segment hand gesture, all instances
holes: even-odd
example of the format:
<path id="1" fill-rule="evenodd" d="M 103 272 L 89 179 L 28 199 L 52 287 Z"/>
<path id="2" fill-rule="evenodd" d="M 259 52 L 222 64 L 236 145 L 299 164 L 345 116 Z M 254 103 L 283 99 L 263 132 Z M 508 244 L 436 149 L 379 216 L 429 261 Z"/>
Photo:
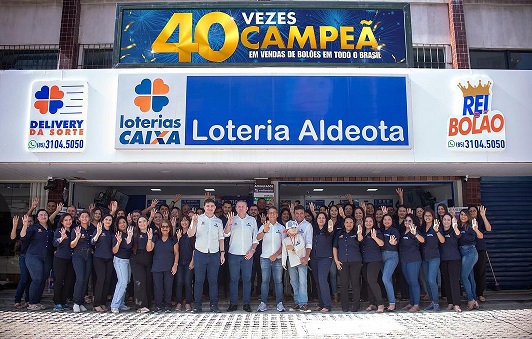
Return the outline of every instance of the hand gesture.
<path id="1" fill-rule="evenodd" d="M 228 221 L 227 222 L 228 225 L 232 225 L 234 220 L 234 212 L 229 212 L 227 216 Z"/>
<path id="2" fill-rule="evenodd" d="M 452 227 L 455 232 L 457 232 L 458 228 L 458 226 L 457 221 L 455 217 L 453 217 L 452 222 Z"/>
<path id="3" fill-rule="evenodd" d="M 345 212 L 343 207 L 341 205 L 338 209 L 339 211 L 339 215 L 343 218 L 345 218 Z"/>
<path id="4" fill-rule="evenodd" d="M 117 241 L 117 243 L 119 246 L 122 241 L 122 235 L 121 233 L 123 232 L 118 231 L 115 236 Z"/>
<path id="5" fill-rule="evenodd" d="M 149 219 L 153 219 L 155 215 L 157 212 L 158 211 L 154 208 L 153 207 L 150 211 L 150 215 Z"/>
<path id="6" fill-rule="evenodd" d="M 394 246 L 397 245 L 398 242 L 396 237 L 393 235 L 391 235 L 389 239 L 389 241 L 390 245 Z"/>
<path id="7" fill-rule="evenodd" d="M 375 229 L 373 227 L 371 230 L 371 238 L 376 239 L 377 237 L 377 233 Z"/>
<path id="8" fill-rule="evenodd" d="M 96 204 L 92 203 L 88 205 L 88 210 L 90 211 L 94 210 L 96 206 L 94 205 Z"/>
<path id="9" fill-rule="evenodd" d="M 396 192 L 399 197 L 403 197 L 403 194 L 404 192 L 402 188 L 398 188 L 397 187 Z"/>
<path id="10" fill-rule="evenodd" d="M 118 207 L 118 202 L 116 200 L 112 200 L 109 205 L 110 213 L 113 214 L 117 211 Z"/>
<path id="11" fill-rule="evenodd" d="M 57 204 L 56 211 L 58 213 L 61 211 L 64 205 L 62 202 L 61 202 Z"/>
<path id="12" fill-rule="evenodd" d="M 266 222 L 264 225 L 264 233 L 266 233 L 270 231 L 270 222 Z"/>
<path id="13" fill-rule="evenodd" d="M 345 197 L 347 201 L 351 204 L 353 203 L 352 197 L 351 194 L 346 194 Z"/>
<path id="14" fill-rule="evenodd" d="M 128 226 L 127 229 L 127 233 L 128 237 L 131 237 L 133 234 L 133 226 Z"/>
<path id="15" fill-rule="evenodd" d="M 180 229 L 176 232 L 176 236 L 179 242 L 179 240 L 180 240 L 183 234 L 182 235 L 182 230 Z"/>
<path id="16" fill-rule="evenodd" d="M 155 209 L 156 205 L 157 207 L 158 199 L 153 199 L 150 205 L 150 207 L 152 210 Z"/>
<path id="17" fill-rule="evenodd" d="M 128 225 L 131 225 L 133 221 L 132 220 L 131 213 L 128 213 L 126 218 Z"/>
<path id="18" fill-rule="evenodd" d="M 412 235 L 416 236 L 417 232 L 417 226 L 416 228 L 415 224 L 411 224 L 410 226 L 410 230 L 412 234 Z"/>
<path id="19" fill-rule="evenodd" d="M 176 194 L 174 197 L 173 202 L 176 203 L 180 200 L 181 200 L 182 196 L 182 194 Z"/>
<path id="20" fill-rule="evenodd" d="M 479 208 L 479 212 L 482 218 L 483 216 L 483 219 L 486 215 L 486 208 L 482 205 L 480 205 Z"/>
<path id="21" fill-rule="evenodd" d="M 311 211 L 315 211 L 315 204 L 313 202 L 309 202 L 309 207 Z"/>
<path id="22" fill-rule="evenodd" d="M 205 192 L 204 196 L 205 200 L 210 199 L 211 199 L 211 193 L 209 192 Z"/>
<path id="23" fill-rule="evenodd" d="M 294 214 L 294 210 L 295 206 L 293 202 L 290 202 L 289 207 L 289 209 L 292 216 Z"/>
<path id="24" fill-rule="evenodd" d="M 266 222 L 267 221 L 266 216 L 263 212 L 262 214 L 260 214 L 261 225 L 262 224 L 264 225 Z"/>
<path id="25" fill-rule="evenodd" d="M 176 228 L 177 222 L 177 217 L 173 216 L 175 217 L 172 217 L 170 221 L 171 221 L 171 224 L 174 229 Z"/>
<path id="26" fill-rule="evenodd" d="M 193 206 L 190 210 L 192 213 L 197 214 L 196 211 L 197 213 L 197 209 L 194 207 Z"/>
<path id="27" fill-rule="evenodd" d="M 473 230 L 477 230 L 478 228 L 478 223 L 475 217 L 473 220 L 472 218 L 472 226 Z"/>
<path id="28" fill-rule="evenodd" d="M 411 208 L 407 208 L 407 214 L 413 214 L 413 210 Z"/>
<path id="29" fill-rule="evenodd" d="M 272 196 L 271 198 L 267 200 L 267 204 L 268 208 L 274 207 L 275 196 Z"/>
<path id="30" fill-rule="evenodd" d="M 197 223 L 198 217 L 198 215 L 194 213 L 191 219 L 193 224 Z"/>
<path id="31" fill-rule="evenodd" d="M 12 222 L 13 230 L 14 228 L 15 230 L 18 225 L 19 220 L 19 216 L 18 215 L 14 215 L 16 216 L 13 216 Z"/>
<path id="32" fill-rule="evenodd" d="M 451 218 L 455 218 L 456 214 L 456 209 L 453 207 L 450 207 L 448 208 L 449 214 L 453 217 Z"/>
<path id="33" fill-rule="evenodd" d="M 162 214 L 164 219 L 168 219 L 169 215 L 169 211 L 165 210 L 164 210 Z"/>
<path id="34" fill-rule="evenodd" d="M 342 269 L 342 263 L 340 261 L 336 261 L 336 266 L 338 271 L 341 271 Z"/>
<path id="35" fill-rule="evenodd" d="M 380 206 L 380 208 L 384 215 L 388 213 L 387 208 L 386 206 Z"/>
<path id="36" fill-rule="evenodd" d="M 435 232 L 438 232 L 439 230 L 439 222 L 436 218 L 433 223 L 433 228 Z"/>
<path id="37" fill-rule="evenodd" d="M 362 226 L 363 225 L 359 224 L 357 226 L 357 235 L 361 235 L 362 233 Z"/>
<path id="38" fill-rule="evenodd" d="M 362 202 L 361 204 L 361 208 L 365 211 L 363 212 L 366 213 L 366 207 L 367 207 L 365 202 Z"/>
<path id="39" fill-rule="evenodd" d="M 97 234 L 101 234 L 103 230 L 103 227 L 101 222 L 98 222 L 97 227 L 96 225 L 97 230 Z"/>
<path id="40" fill-rule="evenodd" d="M 22 220 L 23 227 L 28 226 L 29 226 L 28 224 L 29 216 L 27 215 L 23 215 Z"/>
<path id="41" fill-rule="evenodd" d="M 67 238 L 66 231 L 66 230 L 63 226 L 60 231 L 60 237 L 61 239 L 65 239 Z"/>
<path id="42" fill-rule="evenodd" d="M 328 224 L 328 232 L 331 233 L 334 231 L 334 224 L 333 220 L 329 219 Z"/>
<path id="43" fill-rule="evenodd" d="M 153 238 L 153 231 L 151 227 L 150 226 L 147 230 L 147 234 L 148 240 L 152 240 Z"/>
<path id="44" fill-rule="evenodd" d="M 39 199 L 40 198 L 36 197 L 32 199 L 31 205 L 31 209 L 33 209 L 37 208 L 37 207 L 39 203 Z"/>
<path id="45" fill-rule="evenodd" d="M 79 227 L 76 227 L 75 232 L 76 239 L 78 239 L 78 241 L 80 237 L 81 239 L 81 226 L 77 226 Z"/>

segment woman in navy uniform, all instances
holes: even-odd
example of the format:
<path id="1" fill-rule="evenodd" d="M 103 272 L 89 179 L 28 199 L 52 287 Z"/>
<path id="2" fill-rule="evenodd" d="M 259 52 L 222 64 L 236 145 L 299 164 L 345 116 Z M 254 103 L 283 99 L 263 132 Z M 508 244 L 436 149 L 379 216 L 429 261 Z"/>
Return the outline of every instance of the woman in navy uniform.
<path id="1" fill-rule="evenodd" d="M 395 311 L 395 293 L 392 278 L 394 272 L 399 262 L 398 243 L 400 236 L 399 231 L 393 225 L 393 218 L 389 214 L 385 214 L 382 219 L 383 226 L 384 246 L 382 251 L 383 265 L 382 281 L 385 287 L 389 304 L 387 311 Z M 379 211 L 383 212 L 382 210 L 378 210 Z"/>
<path id="2" fill-rule="evenodd" d="M 73 217 L 69 214 L 65 213 L 60 218 L 58 227 L 54 233 L 53 244 L 56 248 L 53 261 L 54 275 L 54 284 L 53 288 L 54 292 L 53 300 L 55 305 L 54 310 L 61 311 L 68 307 L 67 304 L 67 300 L 68 294 L 74 282 L 74 272 L 72 264 L 72 250 L 70 247 L 70 240 L 71 228 L 74 222 Z"/>
<path id="3" fill-rule="evenodd" d="M 190 226 L 191 220 L 187 215 L 182 215 L 180 222 L 180 227 L 177 232 L 176 235 L 178 243 L 179 253 L 179 262 L 176 283 L 176 295 L 177 299 L 176 310 L 179 311 L 182 309 L 183 295 L 183 287 L 185 291 L 185 311 L 188 312 L 192 310 L 191 305 L 193 301 L 193 289 L 192 285 L 194 270 L 194 264 L 193 259 L 195 236 L 189 237 L 187 231 Z"/>
<path id="4" fill-rule="evenodd" d="M 113 262 L 117 277 L 117 283 L 114 290 L 113 298 L 111 304 L 111 311 L 118 314 L 120 310 L 129 310 L 124 301 L 126 289 L 130 280 L 131 272 L 130 261 L 133 245 L 133 226 L 129 226 L 126 217 L 118 217 L 116 223 L 117 227 L 117 231 L 113 239 L 113 243 L 112 251 L 114 255 Z"/>
<path id="5" fill-rule="evenodd" d="M 93 258 L 93 263 L 96 276 L 96 282 L 94 288 L 94 294 L 93 309 L 97 312 L 103 312 L 107 311 L 106 302 L 113 271 L 113 255 L 112 248 L 113 246 L 114 230 L 110 229 L 113 224 L 113 219 L 112 215 L 106 215 L 101 222 L 97 224 L 96 230 L 91 238 L 91 242 L 95 247 Z"/>
<path id="6" fill-rule="evenodd" d="M 380 285 L 378 283 L 378 277 L 383 267 L 383 263 L 381 249 L 384 245 L 383 235 L 381 231 L 377 229 L 375 220 L 373 216 L 366 216 L 364 219 L 362 250 L 362 256 L 364 261 L 363 274 L 367 282 L 367 288 L 370 305 L 366 310 L 368 311 L 377 310 L 378 314 L 384 312 L 384 307 Z M 357 208 L 355 211 L 355 219 L 356 217 Z"/>
<path id="7" fill-rule="evenodd" d="M 138 218 L 138 232 L 134 236 L 133 254 L 130 260 L 131 267 L 134 283 L 134 291 L 135 305 L 138 307 L 137 312 L 142 313 L 149 312 L 150 308 L 152 293 L 152 277 L 151 273 L 152 263 L 152 253 L 147 251 L 147 243 L 153 241 L 153 233 L 152 229 L 148 227 L 148 220 L 143 216 Z"/>
<path id="8" fill-rule="evenodd" d="M 444 217 L 439 215 L 437 220 L 433 210 L 427 208 L 424 212 L 424 218 L 420 229 L 420 233 L 424 238 L 425 241 L 422 246 L 423 270 L 427 287 L 429 298 L 432 302 L 424 310 L 440 311 L 437 278 L 440 266 L 440 256 L 439 245 L 445 242 L 445 239 L 443 235 L 440 231 L 440 223 L 439 219 Z"/>
<path id="9" fill-rule="evenodd" d="M 411 312 L 415 312 L 419 311 L 420 295 L 419 274 L 422 262 L 421 255 L 419 249 L 420 244 L 426 240 L 417 232 L 418 225 L 413 221 L 418 219 L 411 214 L 407 214 L 405 218 L 405 225 L 406 229 L 405 233 L 401 236 L 399 250 L 402 271 L 407 282 L 409 290 L 410 300 L 409 304 L 402 309 Z"/>
<path id="10" fill-rule="evenodd" d="M 442 233 L 445 238 L 445 242 L 440 245 L 440 257 L 441 261 L 440 266 L 443 291 L 447 299 L 447 310 L 453 310 L 457 312 L 461 312 L 460 303 L 460 283 L 461 261 L 461 256 L 459 250 L 458 241 L 461 235 L 460 231 L 458 228 L 457 221 L 454 215 L 454 210 L 452 210 L 452 215 L 448 213 L 443 216 L 442 221 L 443 228 Z"/>
<path id="11" fill-rule="evenodd" d="M 327 215 L 323 212 L 319 212 L 316 217 L 316 221 L 313 225 L 313 244 L 309 264 L 310 267 L 315 280 L 318 293 L 318 305 L 315 311 L 330 312 L 332 307 L 332 303 L 330 291 L 330 287 L 328 281 L 328 277 L 332 261 L 333 252 L 332 247 L 333 240 L 334 222 L 331 220 L 327 220 Z"/>

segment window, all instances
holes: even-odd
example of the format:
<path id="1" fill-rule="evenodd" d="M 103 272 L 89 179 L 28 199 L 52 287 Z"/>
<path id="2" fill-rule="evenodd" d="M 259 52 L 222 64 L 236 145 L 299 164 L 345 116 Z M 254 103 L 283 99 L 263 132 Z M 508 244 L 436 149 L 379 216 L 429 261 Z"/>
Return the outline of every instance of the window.
<path id="1" fill-rule="evenodd" d="M 0 69 L 5 70 L 27 70 L 50 69 L 57 69 L 59 47 L 56 45 L 0 45 Z"/>
<path id="2" fill-rule="evenodd" d="M 470 60 L 472 69 L 503 69 L 526 70 L 532 70 L 532 51 L 506 50 L 470 50 Z"/>
<path id="3" fill-rule="evenodd" d="M 78 68 L 93 69 L 112 68 L 113 48 L 113 44 L 93 44 L 89 45 L 80 45 L 80 55 L 81 57 L 78 63 Z"/>
<path id="4" fill-rule="evenodd" d="M 443 69 L 447 68 L 448 61 L 447 54 L 447 50 L 446 45 L 422 45 L 418 46 L 414 46 L 413 52 L 414 62 L 414 68 L 420 68 Z"/>

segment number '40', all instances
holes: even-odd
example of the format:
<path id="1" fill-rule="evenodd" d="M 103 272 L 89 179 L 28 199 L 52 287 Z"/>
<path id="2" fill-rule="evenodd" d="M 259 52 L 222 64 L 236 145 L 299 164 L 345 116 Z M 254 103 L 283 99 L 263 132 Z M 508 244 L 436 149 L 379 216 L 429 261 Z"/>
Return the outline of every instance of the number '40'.
<path id="1" fill-rule="evenodd" d="M 239 39 L 238 27 L 234 21 L 228 14 L 220 12 L 212 12 L 203 16 L 197 23 L 194 32 L 194 42 L 192 38 L 193 24 L 192 13 L 174 13 L 153 43 L 152 50 L 156 53 L 178 53 L 178 62 L 191 62 L 192 58 L 192 53 L 197 52 L 205 59 L 214 62 L 223 62 L 235 52 L 238 45 Z M 221 25 L 225 34 L 225 40 L 223 46 L 218 50 L 213 50 L 210 45 L 208 39 L 209 30 L 212 25 L 217 23 Z M 168 42 L 169 39 L 176 30 L 179 25 L 178 42 Z"/>

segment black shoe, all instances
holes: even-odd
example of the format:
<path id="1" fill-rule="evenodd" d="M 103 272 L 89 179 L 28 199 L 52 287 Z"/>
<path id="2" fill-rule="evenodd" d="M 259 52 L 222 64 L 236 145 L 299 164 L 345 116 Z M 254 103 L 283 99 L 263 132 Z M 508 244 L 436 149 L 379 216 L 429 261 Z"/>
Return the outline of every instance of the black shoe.
<path id="1" fill-rule="evenodd" d="M 249 304 L 245 304 L 244 306 L 243 304 L 243 310 L 247 312 L 251 312 L 251 308 Z"/>
<path id="2" fill-rule="evenodd" d="M 200 307 L 194 307 L 192 311 L 194 313 L 200 313 L 202 312 L 202 308 Z"/>
<path id="3" fill-rule="evenodd" d="M 221 313 L 221 311 L 217 305 L 213 305 L 212 307 L 211 305 L 211 309 L 210 307 L 212 313 Z"/>
<path id="4" fill-rule="evenodd" d="M 227 312 L 232 312 L 237 310 L 237 305 L 230 305 L 227 310 Z"/>

